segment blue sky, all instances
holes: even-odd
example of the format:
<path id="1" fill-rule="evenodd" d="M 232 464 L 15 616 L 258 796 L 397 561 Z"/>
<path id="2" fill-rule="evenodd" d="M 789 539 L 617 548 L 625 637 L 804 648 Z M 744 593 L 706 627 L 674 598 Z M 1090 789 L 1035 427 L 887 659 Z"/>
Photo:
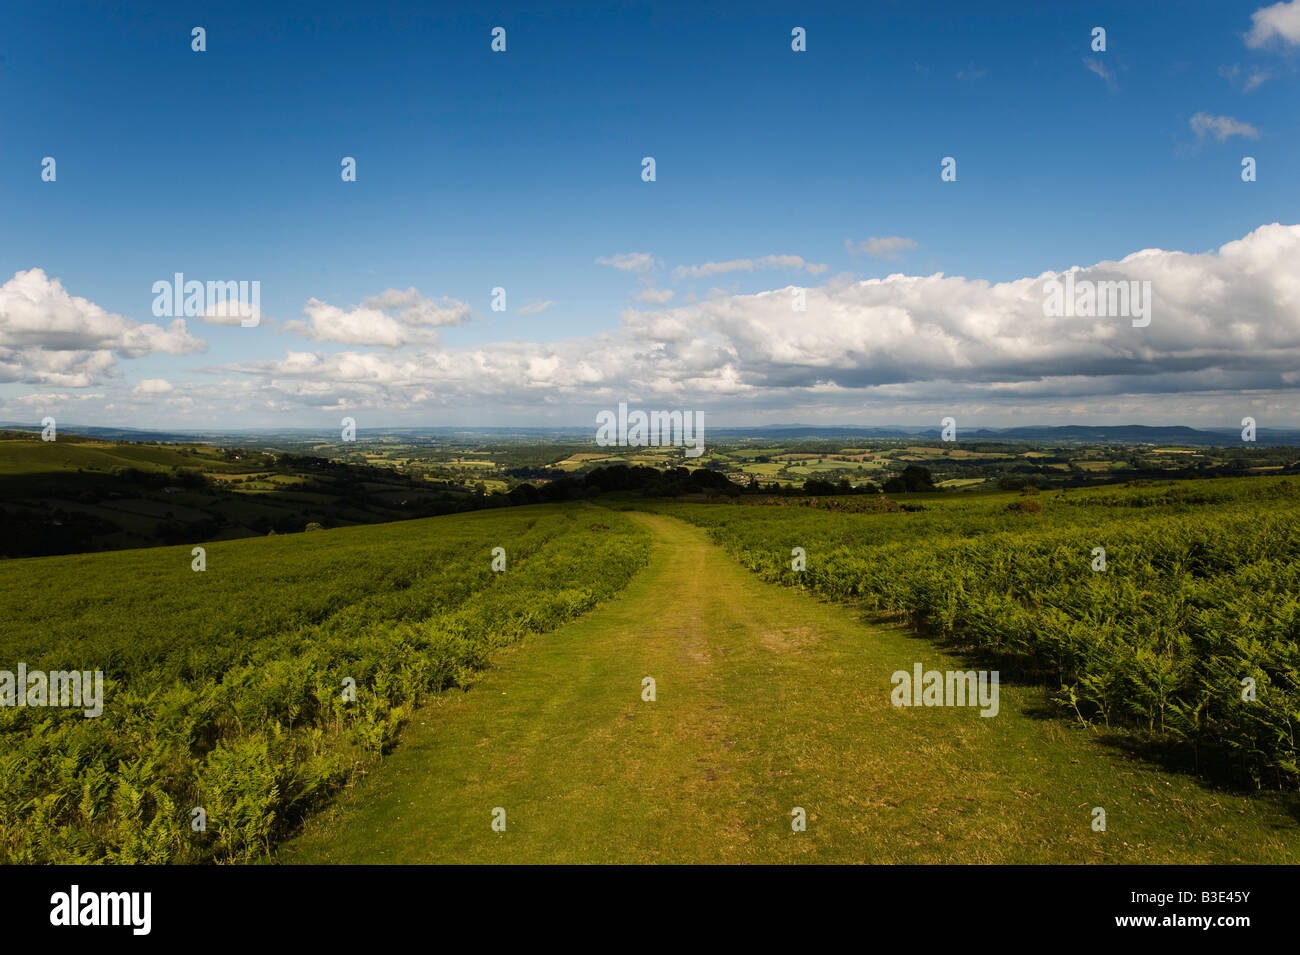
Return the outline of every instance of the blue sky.
<path id="1" fill-rule="evenodd" d="M 317 426 L 350 409 L 372 424 L 580 424 L 620 400 L 707 409 L 717 423 L 925 423 L 954 406 L 983 423 L 1140 420 L 1213 425 L 1225 400 L 1277 420 L 1293 411 L 1300 324 L 1284 273 L 1300 244 L 1290 231 L 1256 239 L 1247 261 L 1275 269 L 1203 311 L 1196 293 L 1264 268 L 1223 265 L 1214 251 L 1271 223 L 1298 224 L 1300 4 L 1173 2 L 1133 4 L 629 4 L 533 10 L 465 5 L 7 4 L 0 21 L 0 282 L 36 268 L 65 295 L 31 279 L 0 292 L 0 417 L 145 427 Z M 1151 248 L 1210 257 L 1152 270 L 1168 292 L 1148 338 L 1107 328 L 1075 338 L 1076 349 L 1042 350 L 1063 337 L 1045 325 L 1008 351 L 1023 318 L 1007 313 L 985 328 L 979 287 L 1108 262 Z M 253 330 L 186 318 L 187 343 L 123 346 L 134 323 L 170 325 L 151 313 L 153 283 L 179 272 L 198 280 L 260 280 L 264 323 Z M 422 334 L 396 347 L 360 333 L 388 290 L 418 290 L 398 308 Z M 864 279 L 942 274 L 967 280 L 961 287 L 853 291 Z M 808 311 L 762 318 L 763 296 L 795 285 L 811 290 Z M 1270 306 L 1250 329 L 1224 337 L 1206 329 L 1238 320 L 1264 297 Z M 957 182 L 939 181 L 942 157 L 957 159 Z M 356 157 L 357 182 L 340 180 L 341 157 Z M 1257 159 L 1258 181 L 1241 181 L 1241 157 Z M 508 311 L 491 311 L 491 289 L 506 288 Z M 656 158 L 656 182 L 641 181 L 641 157 Z M 506 52 L 491 52 L 492 27 L 506 28 Z M 791 51 L 793 27 L 807 29 L 807 52 Z M 206 29 L 206 51 L 191 50 L 191 27 Z M 56 158 L 57 181 L 41 181 L 44 156 Z M 1095 26 L 1106 29 L 1106 51 L 1090 49 Z M 304 307 L 323 302 L 314 332 Z M 642 272 L 598 262 L 648 263 Z"/>

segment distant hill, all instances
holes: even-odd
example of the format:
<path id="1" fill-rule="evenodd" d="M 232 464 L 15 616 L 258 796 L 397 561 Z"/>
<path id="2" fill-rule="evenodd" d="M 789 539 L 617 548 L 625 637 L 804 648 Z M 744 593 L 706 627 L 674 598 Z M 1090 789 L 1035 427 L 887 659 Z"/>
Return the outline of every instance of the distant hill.
<path id="1" fill-rule="evenodd" d="M 1228 446 L 1241 444 L 1239 428 L 1199 429 L 1182 426 L 1129 425 L 1032 425 L 1008 428 L 958 427 L 957 437 L 960 442 L 989 441 L 1063 445 L 1082 444 Z M 317 428 L 255 429 L 225 431 L 137 430 L 60 423 L 60 431 L 108 441 L 198 442 L 226 446 L 271 446 L 281 442 L 337 442 L 338 431 Z M 358 428 L 358 438 L 364 441 L 393 440 L 475 441 L 548 443 L 558 441 L 589 443 L 594 437 L 595 425 L 566 427 L 466 427 Z M 714 440 L 886 439 L 939 441 L 941 428 L 894 425 L 876 426 L 790 424 L 742 427 L 710 426 L 706 418 L 705 436 Z M 1300 446 L 1300 429 L 1261 428 L 1257 432 L 1257 445 Z M 0 428 L 36 434 L 41 429 L 29 423 L 0 423 Z"/>
<path id="2" fill-rule="evenodd" d="M 1241 445 L 1240 429 L 1197 429 L 1181 426 L 1111 425 L 1101 426 L 1069 425 L 1065 426 L 1026 426 L 1011 428 L 957 428 L 957 439 L 962 442 L 983 441 L 1018 442 L 1048 445 L 1087 444 L 1162 444 L 1208 446 Z M 942 436 L 939 427 L 922 428 L 901 426 L 873 427 L 790 425 L 744 428 L 706 428 L 706 434 L 716 440 L 750 438 L 791 440 L 855 438 L 937 440 Z M 1260 428 L 1257 432 L 1257 445 L 1300 446 L 1300 430 Z"/>

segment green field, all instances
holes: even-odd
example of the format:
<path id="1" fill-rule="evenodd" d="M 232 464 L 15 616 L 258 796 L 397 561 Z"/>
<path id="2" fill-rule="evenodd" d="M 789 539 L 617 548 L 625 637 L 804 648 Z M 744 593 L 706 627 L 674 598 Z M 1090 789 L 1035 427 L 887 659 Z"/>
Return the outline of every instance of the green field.
<path id="1" fill-rule="evenodd" d="M 0 708 L 0 861 L 17 862 L 541 862 L 1300 862 L 1296 734 L 1300 715 L 1300 483 L 1283 477 L 1158 483 L 1052 492 L 714 498 L 709 503 L 622 496 L 206 545 L 206 571 L 191 570 L 191 546 L 0 561 L 0 605 L 6 617 L 0 669 L 104 669 L 108 679 L 103 717 L 86 720 L 79 711 Z M 891 676 L 919 664 L 936 670 L 999 670 L 1001 707 L 992 719 L 972 708 L 891 706 Z M 806 810 L 807 831 L 791 831 L 794 808 Z M 492 571 L 493 547 L 506 549 L 507 569 Z M 206 831 L 190 829 L 193 809 L 206 811 Z M 642 700 L 644 677 L 656 680 L 656 700 Z M 1091 828 L 1095 808 L 1108 814 L 1104 833 Z M 806 551 L 806 570 L 791 568 L 794 547 Z M 1094 547 L 1106 548 L 1106 570 L 1094 570 Z M 490 827 L 496 808 L 509 820 L 503 833 Z"/>
<path id="2" fill-rule="evenodd" d="M 579 507 L 537 508 L 207 545 L 206 571 L 194 571 L 189 546 L 0 562 L 0 603 L 6 619 L 0 669 L 105 671 L 104 714 L 87 719 L 80 710 L 0 707 L 0 862 L 172 862 L 249 859 L 264 853 L 303 816 L 390 747 L 412 709 L 432 692 L 468 686 L 493 650 L 576 617 L 626 584 L 646 560 L 647 535 L 622 515 Z M 207 812 L 207 831 L 191 832 L 191 811 L 198 806 Z M 505 549 L 506 571 L 492 571 L 493 547 Z M 355 701 L 346 699 L 344 679 L 355 680 Z"/>
<path id="3" fill-rule="evenodd" d="M 311 522 L 333 527 L 424 517 L 461 510 L 470 490 L 459 479 L 489 473 L 492 463 L 467 461 L 448 482 L 434 483 L 388 466 L 383 456 L 373 456 L 380 464 L 365 468 L 317 458 L 200 444 L 160 444 L 94 441 L 69 433 L 49 442 L 18 432 L 0 432 L 0 558 L 37 556 L 142 547 L 300 532 Z"/>
<path id="4" fill-rule="evenodd" d="M 1059 711 L 1087 724 L 1129 728 L 1143 734 L 1143 743 L 1239 785 L 1297 790 L 1300 776 L 1300 482 L 1283 478 L 1164 483 L 1026 495 L 898 496 L 904 510 L 849 514 L 827 507 L 755 506 L 703 507 L 660 503 L 656 509 L 702 525 L 737 559 L 763 577 L 875 610 L 903 612 L 923 632 L 1017 676 L 1045 685 Z M 793 571 L 790 556 L 794 546 L 807 551 L 807 570 Z M 1253 681 L 1256 699 L 1243 699 L 1245 680 Z"/>
<path id="5" fill-rule="evenodd" d="M 1041 718 L 1042 693 L 1031 686 L 1005 686 L 997 719 L 959 708 L 903 709 L 889 705 L 890 673 L 917 660 L 942 669 L 968 665 L 892 624 L 864 622 L 859 613 L 763 582 L 726 557 L 701 530 L 664 516 L 634 514 L 654 536 L 653 560 L 619 598 L 569 626 L 506 651 L 472 693 L 440 697 L 417 714 L 391 757 L 276 855 L 283 863 L 785 863 L 1300 863 L 1294 801 L 1211 790 L 1190 776 L 1169 773 L 1129 754 L 1109 735 Z M 807 831 L 794 833 L 791 813 L 797 806 L 806 812 Z M 1091 829 L 1093 807 L 1107 811 L 1106 832 Z M 642 680 L 656 680 L 656 700 L 642 700 Z M 505 810 L 505 832 L 490 827 L 497 808 Z"/>

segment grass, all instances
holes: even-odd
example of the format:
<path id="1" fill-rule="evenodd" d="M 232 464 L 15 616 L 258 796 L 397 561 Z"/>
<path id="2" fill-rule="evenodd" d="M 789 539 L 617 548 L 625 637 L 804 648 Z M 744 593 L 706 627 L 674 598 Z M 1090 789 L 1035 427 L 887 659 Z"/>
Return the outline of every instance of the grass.
<path id="1" fill-rule="evenodd" d="M 612 458 L 606 453 L 584 453 L 575 454 L 555 464 L 554 467 L 566 471 L 575 471 L 592 462 L 605 461 L 616 461 L 616 458 Z"/>
<path id="2" fill-rule="evenodd" d="M 137 444 L 90 442 L 73 435 L 61 435 L 57 441 L 46 442 L 34 437 L 5 437 L 0 445 L 4 453 L 0 457 L 0 475 L 39 474 L 79 468 L 109 472 L 116 468 L 133 468 L 145 471 L 165 471 L 174 468 L 201 468 L 223 472 L 237 472 L 243 469 L 237 463 L 224 461 L 214 449 L 200 446 L 160 446 Z M 198 454 L 188 454 L 186 450 L 195 450 Z"/>
<path id="3" fill-rule="evenodd" d="M 0 557 L 19 557 L 148 546 L 188 539 L 198 542 L 210 539 L 301 531 L 306 524 L 372 523 L 454 509 L 462 493 L 456 485 L 419 481 L 382 466 L 346 474 L 320 462 L 275 459 L 274 455 L 245 451 L 235 454 L 216 447 L 93 442 L 66 433 L 53 443 L 10 432 L 0 432 Z M 462 477 L 489 475 L 493 464 L 481 461 L 481 466 L 463 468 Z"/>
<path id="4" fill-rule="evenodd" d="M 1042 690 L 1002 685 L 1000 715 L 988 720 L 964 708 L 895 708 L 889 703 L 890 673 L 919 661 L 928 669 L 965 669 L 964 663 L 891 623 L 865 623 L 856 611 L 758 580 L 709 542 L 703 530 L 663 515 L 634 514 L 655 540 L 651 562 L 618 598 L 572 624 L 502 652 L 472 691 L 442 694 L 415 713 L 396 751 L 279 851 L 284 863 L 573 862 L 1163 863 L 1300 863 L 1296 803 L 1283 795 L 1246 795 L 1213 789 L 1130 756 L 1105 736 L 1041 717 Z M 791 809 L 807 810 L 807 832 L 791 832 Z M 1091 830 L 1093 806 L 1107 810 L 1107 831 Z M 657 680 L 657 701 L 640 699 L 645 675 Z M 491 830 L 493 808 L 506 809 L 507 831 Z"/>
<path id="5" fill-rule="evenodd" d="M 0 864 L 244 861 L 257 857 L 334 790 L 389 749 L 412 708 L 427 694 L 467 683 L 493 649 L 576 618 L 632 579 L 649 549 L 649 536 L 624 516 L 577 505 L 540 505 L 437 519 L 207 545 L 206 571 L 193 572 L 189 546 L 0 562 L 0 603 L 6 618 L 0 671 L 24 661 L 34 671 L 102 669 L 104 676 L 103 712 L 93 720 L 73 708 L 0 707 Z M 188 809 L 199 805 L 209 813 L 206 833 L 191 831 Z M 489 565 L 496 545 L 508 550 L 509 570 L 496 574 Z M 340 691 L 348 677 L 356 682 L 353 700 Z M 31 598 L 32 580 L 41 582 L 41 599 Z"/>
<path id="6" fill-rule="evenodd" d="M 854 462 L 839 460 L 832 460 L 824 461 L 810 460 L 800 464 L 786 466 L 782 473 L 796 475 L 809 475 L 827 472 L 843 471 L 847 472 L 877 470 L 883 469 L 885 465 L 875 462 Z"/>

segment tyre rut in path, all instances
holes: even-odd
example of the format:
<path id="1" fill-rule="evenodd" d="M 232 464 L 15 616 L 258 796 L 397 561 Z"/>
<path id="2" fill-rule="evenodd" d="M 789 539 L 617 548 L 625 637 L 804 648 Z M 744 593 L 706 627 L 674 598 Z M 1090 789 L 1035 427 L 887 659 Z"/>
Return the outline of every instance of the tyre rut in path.
<path id="1" fill-rule="evenodd" d="M 971 669 L 899 627 L 864 624 L 854 612 L 757 579 L 709 541 L 703 531 L 671 517 L 637 513 L 656 541 L 650 563 L 618 597 L 569 625 L 500 653 L 470 691 L 444 694 L 415 713 L 396 750 L 280 851 L 282 862 L 1170 862 L 1300 862 L 1300 829 L 1279 800 L 1220 793 L 1124 756 L 1087 731 L 1027 714 L 1041 705 L 1041 690 L 1002 685 L 999 715 L 982 719 L 977 708 L 891 706 L 890 674 L 920 661 L 927 669 Z M 806 810 L 807 832 L 791 831 L 792 808 Z M 1107 812 L 1107 832 L 1091 829 L 1095 805 Z M 656 680 L 656 701 L 642 701 L 642 679 Z M 505 809 L 506 831 L 492 831 L 493 809 Z"/>

